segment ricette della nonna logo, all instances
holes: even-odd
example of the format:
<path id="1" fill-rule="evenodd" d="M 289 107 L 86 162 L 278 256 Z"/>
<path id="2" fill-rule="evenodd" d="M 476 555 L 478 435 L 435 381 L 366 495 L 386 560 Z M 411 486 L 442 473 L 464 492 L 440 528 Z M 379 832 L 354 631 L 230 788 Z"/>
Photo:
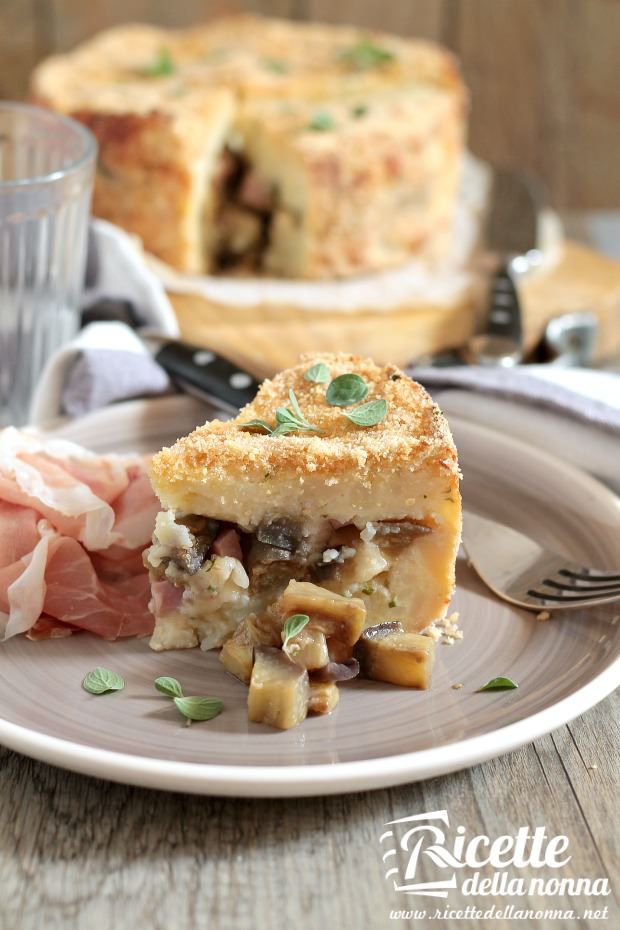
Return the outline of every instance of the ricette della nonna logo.
<path id="1" fill-rule="evenodd" d="M 562 876 L 562 870 L 571 860 L 569 837 L 565 835 L 549 836 L 544 826 L 522 826 L 514 833 L 490 837 L 484 834 L 472 835 L 464 825 L 451 825 L 447 809 L 410 815 L 386 823 L 379 839 L 386 880 L 392 883 L 395 891 L 404 895 L 446 899 L 452 890 L 465 897 L 486 896 L 583 896 L 604 897 L 611 893 L 608 878 L 587 876 L 577 878 Z M 532 872 L 541 871 L 541 876 L 532 876 Z"/>

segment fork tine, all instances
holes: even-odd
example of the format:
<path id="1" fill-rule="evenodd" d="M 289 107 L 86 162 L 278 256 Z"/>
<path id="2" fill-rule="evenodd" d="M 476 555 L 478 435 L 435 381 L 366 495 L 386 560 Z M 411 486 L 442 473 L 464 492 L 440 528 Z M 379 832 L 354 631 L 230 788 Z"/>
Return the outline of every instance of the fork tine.
<path id="1" fill-rule="evenodd" d="M 580 572 L 575 572 L 568 569 L 560 569 L 557 573 L 563 576 L 572 578 L 576 580 L 585 580 L 593 582 L 616 582 L 620 583 L 620 574 L 617 574 L 609 572 L 590 572 L 585 569 Z"/>
<path id="2" fill-rule="evenodd" d="M 579 594 L 574 596 L 565 594 L 538 591 L 531 589 L 527 591 L 527 595 L 531 597 L 545 602 L 554 601 L 559 604 L 566 603 L 585 603 L 596 600 L 608 598 L 620 597 L 620 588 L 609 591 L 592 591 L 592 593 Z"/>
<path id="3" fill-rule="evenodd" d="M 575 593 L 587 593 L 598 592 L 603 593 L 616 591 L 620 592 L 620 582 L 616 583 L 594 584 L 590 585 L 582 584 L 566 584 L 555 580 L 551 578 L 546 578 L 541 581 L 541 584 L 558 589 Z"/>

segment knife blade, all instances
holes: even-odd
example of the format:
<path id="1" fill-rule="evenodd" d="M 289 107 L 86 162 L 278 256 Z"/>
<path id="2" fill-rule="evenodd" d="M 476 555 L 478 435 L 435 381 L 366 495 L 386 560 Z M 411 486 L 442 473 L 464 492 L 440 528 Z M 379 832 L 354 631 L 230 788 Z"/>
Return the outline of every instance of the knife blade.
<path id="1" fill-rule="evenodd" d="M 541 262 L 542 254 L 539 247 L 538 216 L 545 200 L 542 184 L 524 173 L 496 169 L 494 173 L 491 195 L 489 216 L 486 227 L 486 246 L 499 260 L 499 266 L 491 280 L 488 313 L 484 331 L 470 339 L 465 350 L 466 359 L 474 364 L 508 366 L 516 365 L 523 359 L 523 338 L 522 315 L 517 283 L 520 276 Z"/>

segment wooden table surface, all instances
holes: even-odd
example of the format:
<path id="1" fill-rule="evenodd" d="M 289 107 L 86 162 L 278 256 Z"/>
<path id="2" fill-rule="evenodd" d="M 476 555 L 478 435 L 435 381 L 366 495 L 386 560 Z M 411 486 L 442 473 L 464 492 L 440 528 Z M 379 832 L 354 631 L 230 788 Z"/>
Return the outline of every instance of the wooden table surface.
<path id="1" fill-rule="evenodd" d="M 408 898 L 395 892 L 385 879 L 379 838 L 387 821 L 408 815 L 447 809 L 452 825 L 465 824 L 468 837 L 514 835 L 519 827 L 545 826 L 547 836 L 568 835 L 572 860 L 560 870 L 509 870 L 511 877 L 609 878 L 612 888 L 619 876 L 618 807 L 620 796 L 620 698 L 616 694 L 568 725 L 515 752 L 456 774 L 386 790 L 327 798 L 292 800 L 234 800 L 177 795 L 122 786 L 68 773 L 0 748 L 0 930 L 225 930 L 382 930 L 389 927 L 444 928 L 529 928 L 537 930 L 620 926 L 620 911 L 613 897 L 463 897 L 450 893 L 448 917 L 432 917 L 447 906 L 441 899 Z M 490 920 L 463 910 L 469 906 L 485 912 L 494 905 L 498 908 L 575 911 L 575 916 L 520 918 L 514 914 Z M 426 909 L 427 916 L 391 920 L 391 912 Z M 421 877 L 428 882 L 439 877 L 437 868 L 424 866 Z M 620 244 L 619 222 L 610 252 Z M 600 912 L 600 917 L 584 918 L 587 909 Z"/>
<path id="2" fill-rule="evenodd" d="M 393 910 L 446 907 L 440 899 L 407 899 L 397 894 L 384 879 L 379 840 L 385 822 L 414 813 L 448 809 L 452 823 L 467 825 L 468 835 L 513 835 L 520 826 L 545 826 L 548 835 L 567 834 L 573 859 L 561 872 L 562 877 L 613 877 L 618 874 L 617 808 L 619 795 L 618 760 L 620 700 L 614 695 L 576 721 L 518 751 L 453 775 L 393 789 L 319 799 L 283 800 L 234 800 L 178 795 L 127 787 L 71 774 L 0 749 L 0 927 L 4 930 L 227 930 L 378 930 L 398 926 L 422 928 L 570 928 L 619 927 L 619 912 L 612 910 L 611 899 L 567 898 L 449 898 L 450 909 L 514 905 L 520 908 L 574 908 L 579 913 L 609 905 L 609 920 L 497 920 L 455 919 L 390 920 Z M 518 874 L 551 876 L 550 870 Z M 437 879 L 437 870 L 430 871 L 425 880 Z"/>

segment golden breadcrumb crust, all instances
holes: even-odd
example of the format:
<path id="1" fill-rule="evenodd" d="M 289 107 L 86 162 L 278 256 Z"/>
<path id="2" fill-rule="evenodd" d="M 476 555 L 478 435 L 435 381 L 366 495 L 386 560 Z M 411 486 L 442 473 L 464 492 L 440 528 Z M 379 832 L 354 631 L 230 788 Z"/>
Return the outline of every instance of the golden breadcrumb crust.
<path id="1" fill-rule="evenodd" d="M 151 467 L 151 476 L 155 492 L 166 498 L 167 491 L 188 481 L 208 485 L 209 481 L 275 481 L 312 474 L 328 477 L 345 477 L 347 482 L 381 481 L 391 474 L 423 469 L 444 475 L 449 485 L 457 485 L 459 474 L 456 450 L 447 422 L 424 388 L 393 365 L 379 367 L 373 361 L 346 354 L 312 354 L 302 356 L 298 365 L 263 383 L 254 401 L 245 407 L 233 421 L 210 421 L 154 456 Z M 373 427 L 359 427 L 349 421 L 343 413 L 351 408 L 332 407 L 325 399 L 327 384 L 312 383 L 303 377 L 309 368 L 321 361 L 328 366 L 331 378 L 350 372 L 360 375 L 370 387 L 364 402 L 384 398 L 388 404 L 386 419 Z M 240 425 L 252 419 L 262 419 L 275 426 L 275 408 L 290 405 L 289 392 L 292 388 L 307 421 L 323 430 L 321 434 L 293 433 L 277 437 L 240 429 Z"/>

